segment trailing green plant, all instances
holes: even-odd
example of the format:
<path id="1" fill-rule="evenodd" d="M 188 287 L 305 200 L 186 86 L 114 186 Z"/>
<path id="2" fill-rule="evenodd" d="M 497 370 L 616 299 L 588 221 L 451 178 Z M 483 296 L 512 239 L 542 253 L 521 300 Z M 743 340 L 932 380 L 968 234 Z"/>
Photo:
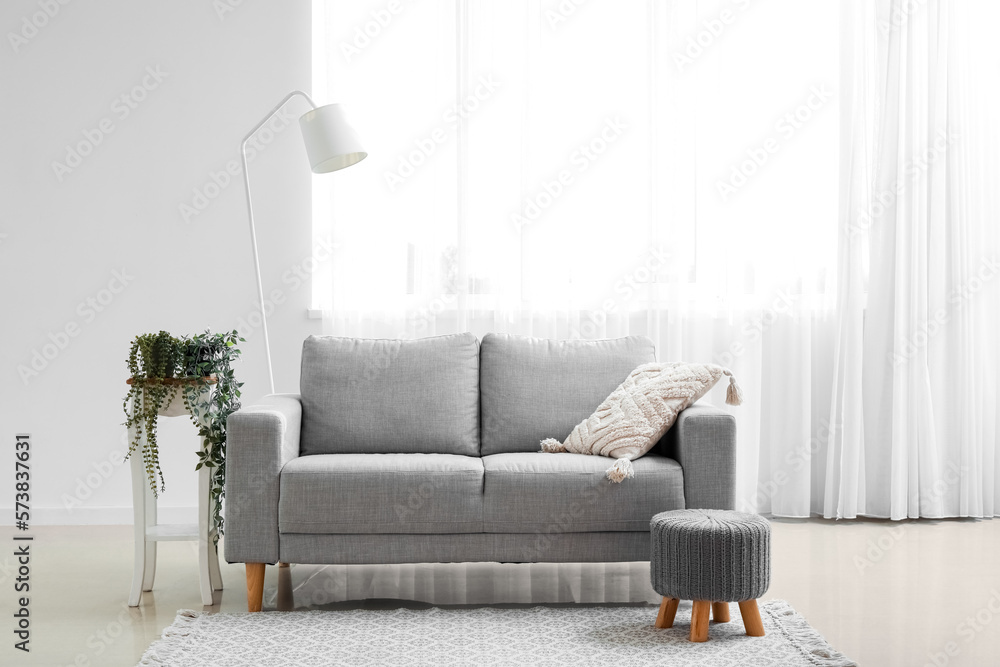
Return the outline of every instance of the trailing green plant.
<path id="1" fill-rule="evenodd" d="M 214 508 L 214 524 L 217 530 L 216 539 L 224 533 L 224 519 L 220 510 L 225 493 L 227 422 L 229 415 L 240 409 L 241 388 L 243 383 L 236 380 L 232 366 L 241 353 L 237 343 L 245 341 L 236 330 L 226 333 L 212 333 L 208 329 L 204 333 L 184 338 L 181 343 L 184 350 L 183 364 L 184 372 L 190 376 L 215 376 L 216 382 L 208 400 L 202 400 L 199 385 L 185 386 L 184 401 L 205 445 L 198 453 L 199 461 L 196 465 L 196 470 L 206 467 L 212 469 L 211 484 L 211 496 Z"/>
<path id="2" fill-rule="evenodd" d="M 204 467 L 212 469 L 211 486 L 217 540 L 224 533 L 221 506 L 225 490 L 225 467 L 226 427 L 228 416 L 240 408 L 241 383 L 236 380 L 232 366 L 241 354 L 237 343 L 245 341 L 236 330 L 226 333 L 206 332 L 178 339 L 165 332 L 139 335 L 132 341 L 127 362 L 131 383 L 123 404 L 126 417 L 125 426 L 136 430 L 126 458 L 140 450 L 144 461 L 147 478 L 154 496 L 165 489 L 156 436 L 157 416 L 161 410 L 172 402 L 179 392 L 192 421 L 204 443 L 204 447 L 198 454 L 197 471 Z"/>
<path id="3" fill-rule="evenodd" d="M 136 336 L 131 345 L 127 362 L 131 383 L 123 403 L 123 409 L 126 415 L 125 427 L 136 429 L 126 458 L 141 448 L 147 478 L 155 497 L 165 488 L 162 471 L 160 467 L 156 425 L 158 413 L 162 406 L 169 405 L 176 395 L 179 385 L 164 381 L 174 377 L 179 355 L 179 341 L 163 330 L 156 334 L 145 334 Z"/>
<path id="4" fill-rule="evenodd" d="M 143 372 L 146 378 L 173 378 L 177 369 L 177 365 L 180 351 L 179 341 L 167 332 L 162 330 L 157 334 L 144 334 L 136 337 L 130 357 L 130 364 L 137 348 L 141 356 L 142 365 L 135 367 Z"/>

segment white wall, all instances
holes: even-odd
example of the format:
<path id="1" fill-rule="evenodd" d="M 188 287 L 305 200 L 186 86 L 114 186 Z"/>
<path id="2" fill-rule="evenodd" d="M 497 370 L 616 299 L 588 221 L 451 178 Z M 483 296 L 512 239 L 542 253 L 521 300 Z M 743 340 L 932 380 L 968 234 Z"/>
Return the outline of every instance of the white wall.
<path id="1" fill-rule="evenodd" d="M 114 523 L 131 521 L 130 470 L 114 454 L 125 449 L 122 408 L 127 350 L 134 334 L 165 329 L 176 334 L 233 329 L 255 309 L 253 271 L 242 181 L 233 177 L 199 213 L 184 221 L 180 205 L 194 206 L 194 193 L 237 158 L 240 138 L 288 91 L 310 85 L 310 7 L 308 1 L 223 0 L 60 2 L 53 0 L 5 0 L 0 6 L 2 104 L 0 108 L 0 212 L 0 269 L 2 332 L 0 342 L 0 523 L 8 523 L 13 502 L 13 439 L 19 431 L 33 434 L 32 499 L 34 523 Z M 278 391 L 297 391 L 300 341 L 319 327 L 307 318 L 310 285 L 297 288 L 281 276 L 310 254 L 310 178 L 298 129 L 289 125 L 251 164 L 266 291 L 280 289 L 286 300 L 273 314 L 271 335 Z M 190 514 L 195 502 L 195 432 L 189 422 L 174 418 L 161 423 L 162 458 L 169 491 L 161 499 L 161 520 Z M 245 329 L 244 361 L 237 370 L 244 382 L 244 404 L 268 392 L 260 331 Z M 97 146 L 67 173 L 52 165 L 67 162 L 67 148 L 89 140 Z M 23 380 L 18 367 L 31 368 L 35 352 L 53 357 L 35 361 L 39 371 Z M 293 121 L 305 108 L 295 100 L 288 107 Z M 79 499 L 79 507 L 64 508 L 66 497 Z M 86 305 L 88 299 L 104 299 L 96 308 Z M 115 272 L 128 276 L 123 290 Z M 53 335 L 64 348 L 48 347 Z"/>

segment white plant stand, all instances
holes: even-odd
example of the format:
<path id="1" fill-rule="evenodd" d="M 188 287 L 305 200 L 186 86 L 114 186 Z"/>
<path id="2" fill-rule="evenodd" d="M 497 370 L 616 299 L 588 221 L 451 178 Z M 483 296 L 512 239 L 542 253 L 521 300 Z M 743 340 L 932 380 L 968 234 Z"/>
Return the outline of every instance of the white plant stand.
<path id="1" fill-rule="evenodd" d="M 142 592 L 152 590 L 155 576 L 157 545 L 158 541 L 198 541 L 200 590 L 203 606 L 213 605 L 213 591 L 222 590 L 223 586 L 215 539 L 216 531 L 213 527 L 214 504 L 211 497 L 211 468 L 203 467 L 198 471 L 198 520 L 196 524 L 161 524 L 157 522 L 157 501 L 151 490 L 147 479 L 141 450 L 137 450 L 130 457 L 132 478 L 134 521 L 134 571 L 128 605 L 133 608 L 139 605 Z M 179 390 L 173 401 L 158 412 L 160 416 L 174 417 L 188 415 Z M 135 434 L 134 429 L 129 430 L 129 443 L 134 442 Z M 201 439 L 200 447 L 205 448 L 205 441 Z"/>

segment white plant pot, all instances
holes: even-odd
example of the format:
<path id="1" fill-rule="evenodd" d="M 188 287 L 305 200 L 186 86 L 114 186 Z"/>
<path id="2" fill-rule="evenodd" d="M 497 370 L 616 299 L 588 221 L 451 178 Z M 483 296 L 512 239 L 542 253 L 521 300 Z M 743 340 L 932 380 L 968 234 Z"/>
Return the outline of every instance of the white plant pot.
<path id="1" fill-rule="evenodd" d="M 157 412 L 158 416 L 173 417 L 187 415 L 189 411 L 185 404 L 185 390 L 189 397 L 189 403 L 195 404 L 200 407 L 207 404 L 211 396 L 211 387 L 216 381 L 214 375 L 210 378 L 206 378 L 203 384 L 195 385 L 197 392 L 191 392 L 192 384 L 182 381 L 173 380 L 176 390 L 171 399 L 167 404 L 159 406 Z M 148 392 L 143 397 L 143 401 L 148 400 Z M 131 378 L 127 384 L 132 383 Z"/>
<path id="2" fill-rule="evenodd" d="M 189 414 L 184 402 L 184 387 L 179 387 L 171 400 L 166 405 L 161 405 L 157 413 L 159 416 L 174 417 Z"/>

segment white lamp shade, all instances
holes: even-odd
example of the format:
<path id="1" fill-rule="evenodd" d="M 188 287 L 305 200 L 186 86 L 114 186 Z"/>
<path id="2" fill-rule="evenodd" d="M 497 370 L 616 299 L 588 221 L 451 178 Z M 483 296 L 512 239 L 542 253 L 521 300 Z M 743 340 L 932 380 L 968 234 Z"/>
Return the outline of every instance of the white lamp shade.
<path id="1" fill-rule="evenodd" d="M 342 104 L 328 104 L 309 111 L 300 117 L 299 123 L 312 171 L 316 173 L 327 173 L 350 166 L 364 159 L 367 155 L 356 133 L 347 121 Z"/>

